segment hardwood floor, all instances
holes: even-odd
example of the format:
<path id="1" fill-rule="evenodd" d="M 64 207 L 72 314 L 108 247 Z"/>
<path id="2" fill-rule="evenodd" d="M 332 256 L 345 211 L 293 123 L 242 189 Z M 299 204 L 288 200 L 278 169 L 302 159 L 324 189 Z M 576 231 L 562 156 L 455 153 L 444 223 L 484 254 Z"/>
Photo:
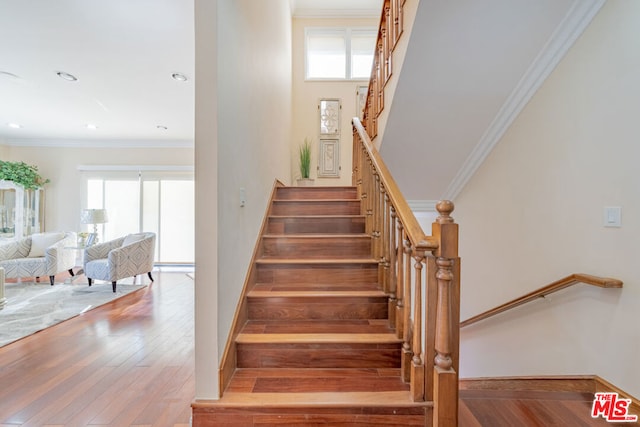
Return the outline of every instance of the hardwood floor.
<path id="1" fill-rule="evenodd" d="M 460 390 L 459 423 L 460 427 L 478 427 L 482 426 L 501 427 L 526 426 L 538 427 L 560 426 L 564 427 L 593 426 L 637 426 L 639 423 L 610 423 L 602 418 L 593 419 L 590 415 L 592 406 L 593 394 L 580 392 L 557 391 L 486 390 Z"/>
<path id="2" fill-rule="evenodd" d="M 193 282 L 184 272 L 154 272 L 155 282 L 143 289 L 55 326 L 0 348 L 0 426 L 189 426 L 191 411 L 190 405 L 194 397 Z M 144 283 L 150 283 L 145 276 Z"/>

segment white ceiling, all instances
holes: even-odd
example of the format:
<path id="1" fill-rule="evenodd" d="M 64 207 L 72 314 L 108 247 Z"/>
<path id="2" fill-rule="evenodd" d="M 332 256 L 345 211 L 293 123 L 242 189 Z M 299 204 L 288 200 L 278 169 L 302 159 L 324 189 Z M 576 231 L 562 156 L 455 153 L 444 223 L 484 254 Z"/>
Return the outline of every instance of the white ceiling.
<path id="1" fill-rule="evenodd" d="M 27 0 L 0 0 L 0 142 L 26 139 L 57 140 L 124 140 L 192 143 L 194 134 L 194 53 L 193 0 Z M 59 71 L 71 73 L 79 79 L 74 82 L 65 81 L 55 74 Z M 172 73 L 182 73 L 189 78 L 185 83 L 172 79 Z M 19 130 L 8 127 L 7 123 L 16 123 L 22 126 Z M 88 123 L 98 126 L 94 131 L 86 128 Z"/>
<path id="2" fill-rule="evenodd" d="M 72 144 L 134 144 L 175 145 L 192 144 L 194 136 L 194 0 L 0 0 L 0 143 L 17 143 L 24 142 L 67 145 Z M 292 12 L 298 16 L 378 16 L 383 0 L 291 0 Z M 74 82 L 65 81 L 55 74 L 59 71 L 70 73 L 79 79 Z M 188 82 L 178 82 L 171 77 L 174 72 L 188 76 Z M 10 128 L 9 123 L 20 124 L 20 129 Z M 88 129 L 87 124 L 98 126 L 95 130 Z"/>
<path id="3" fill-rule="evenodd" d="M 291 0 L 292 12 L 293 16 L 300 17 L 379 17 L 382 9 L 383 0 Z"/>

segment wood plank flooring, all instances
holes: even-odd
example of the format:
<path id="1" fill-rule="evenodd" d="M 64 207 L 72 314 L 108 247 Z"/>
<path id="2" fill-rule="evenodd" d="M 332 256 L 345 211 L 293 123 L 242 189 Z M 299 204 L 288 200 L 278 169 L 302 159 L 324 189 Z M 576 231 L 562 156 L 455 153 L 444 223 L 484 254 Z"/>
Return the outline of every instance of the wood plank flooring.
<path id="1" fill-rule="evenodd" d="M 545 427 L 556 426 L 560 427 L 597 426 L 638 426 L 640 423 L 610 423 L 602 418 L 593 419 L 590 415 L 592 406 L 593 394 L 589 393 L 565 391 L 503 390 L 482 390 L 460 390 L 459 411 L 459 425 L 467 427 L 489 426 L 494 427 L 511 427 L 518 426 Z"/>
<path id="2" fill-rule="evenodd" d="M 189 426 L 191 414 L 190 405 L 194 398 L 193 281 L 183 272 L 154 272 L 156 281 L 143 289 L 4 347 L 0 348 L 0 426 Z M 145 276 L 144 283 L 150 283 Z"/>

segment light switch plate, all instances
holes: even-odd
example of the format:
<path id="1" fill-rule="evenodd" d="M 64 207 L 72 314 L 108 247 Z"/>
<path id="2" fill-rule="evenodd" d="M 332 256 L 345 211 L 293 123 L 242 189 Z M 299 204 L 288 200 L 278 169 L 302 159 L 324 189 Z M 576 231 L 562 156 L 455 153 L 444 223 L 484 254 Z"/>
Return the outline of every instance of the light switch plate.
<path id="1" fill-rule="evenodd" d="M 604 207 L 604 227 L 621 227 L 621 207 Z"/>
<path id="2" fill-rule="evenodd" d="M 244 187 L 241 187 L 239 191 L 240 207 L 244 207 L 246 204 L 246 191 Z"/>

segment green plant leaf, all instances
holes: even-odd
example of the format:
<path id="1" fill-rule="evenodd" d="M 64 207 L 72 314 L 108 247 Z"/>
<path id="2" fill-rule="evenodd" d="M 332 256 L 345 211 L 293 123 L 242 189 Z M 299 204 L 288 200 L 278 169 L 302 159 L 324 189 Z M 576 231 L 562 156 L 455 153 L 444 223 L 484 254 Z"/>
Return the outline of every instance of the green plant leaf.
<path id="1" fill-rule="evenodd" d="M 308 139 L 305 138 L 299 149 L 299 164 L 300 168 L 301 178 L 310 178 L 311 151 L 311 145 Z"/>
<path id="2" fill-rule="evenodd" d="M 37 169 L 37 166 L 32 166 L 22 162 L 15 162 L 1 161 L 0 159 L 0 180 L 5 180 L 14 182 L 22 186 L 26 189 L 36 189 L 41 187 L 45 184 L 50 182 L 49 179 L 45 179 L 40 176 Z"/>

